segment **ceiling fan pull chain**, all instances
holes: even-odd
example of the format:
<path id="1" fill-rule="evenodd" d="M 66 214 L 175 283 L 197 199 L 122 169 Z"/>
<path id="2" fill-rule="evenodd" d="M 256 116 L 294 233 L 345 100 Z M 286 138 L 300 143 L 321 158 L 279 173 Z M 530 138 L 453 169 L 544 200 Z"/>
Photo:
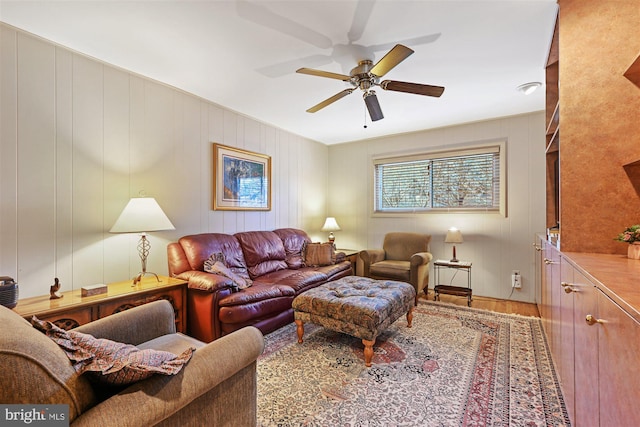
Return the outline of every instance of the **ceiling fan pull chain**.
<path id="1" fill-rule="evenodd" d="M 366 104 L 363 110 L 364 114 L 364 129 L 367 129 L 367 111 Z"/>

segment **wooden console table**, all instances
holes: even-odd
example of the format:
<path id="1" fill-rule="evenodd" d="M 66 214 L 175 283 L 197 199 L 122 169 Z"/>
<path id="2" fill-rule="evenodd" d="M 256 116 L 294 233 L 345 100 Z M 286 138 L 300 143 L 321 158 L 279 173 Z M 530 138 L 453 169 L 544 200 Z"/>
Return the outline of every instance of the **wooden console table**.
<path id="1" fill-rule="evenodd" d="M 176 329 L 181 332 L 186 332 L 186 303 L 187 281 L 178 279 L 160 276 L 161 283 L 157 281 L 155 277 L 144 278 L 138 285 L 132 286 L 132 280 L 108 284 L 108 293 L 82 298 L 80 289 L 61 293 L 63 298 L 50 300 L 49 295 L 20 299 L 13 310 L 29 321 L 35 314 L 39 319 L 49 321 L 64 329 L 70 329 L 130 308 L 161 299 L 167 299 L 173 306 L 175 311 Z"/>

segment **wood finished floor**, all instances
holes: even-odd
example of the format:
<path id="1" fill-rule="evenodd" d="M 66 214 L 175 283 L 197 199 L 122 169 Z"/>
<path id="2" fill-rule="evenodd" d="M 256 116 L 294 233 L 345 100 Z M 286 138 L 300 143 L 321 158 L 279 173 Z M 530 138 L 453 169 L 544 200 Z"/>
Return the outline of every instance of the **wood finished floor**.
<path id="1" fill-rule="evenodd" d="M 540 317 L 536 304 L 508 300 L 504 300 L 474 295 L 471 303 L 471 307 L 509 314 L 516 314 L 526 316 Z M 463 306 L 467 306 L 467 298 L 450 295 L 440 294 L 440 301 Z M 433 301 L 434 293 L 430 288 L 428 296 L 429 301 Z M 425 298 L 423 294 L 420 298 Z"/>

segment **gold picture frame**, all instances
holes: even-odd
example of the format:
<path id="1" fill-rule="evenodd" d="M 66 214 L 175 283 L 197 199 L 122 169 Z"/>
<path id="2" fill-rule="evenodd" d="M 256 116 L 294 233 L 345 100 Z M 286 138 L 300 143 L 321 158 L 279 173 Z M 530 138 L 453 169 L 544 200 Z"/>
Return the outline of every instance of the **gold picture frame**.
<path id="1" fill-rule="evenodd" d="M 213 143 L 213 210 L 236 210 L 269 211 L 271 207 L 271 157 L 261 154 L 216 143 Z"/>

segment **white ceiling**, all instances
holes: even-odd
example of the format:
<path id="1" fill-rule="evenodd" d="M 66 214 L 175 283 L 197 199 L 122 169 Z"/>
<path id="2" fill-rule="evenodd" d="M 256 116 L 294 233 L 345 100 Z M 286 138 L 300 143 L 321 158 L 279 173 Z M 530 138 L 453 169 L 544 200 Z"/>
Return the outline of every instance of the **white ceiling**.
<path id="1" fill-rule="evenodd" d="M 518 85 L 533 81 L 544 82 L 544 67 L 557 11 L 557 0 L 465 1 L 340 0 L 252 1 L 20 1 L 0 0 L 0 20 L 4 22 L 106 62 L 174 86 L 261 121 L 326 144 L 332 144 L 544 110 L 544 88 L 526 96 L 515 90 Z M 350 86 L 342 81 L 294 73 L 301 66 L 346 74 L 362 59 L 377 61 L 396 43 L 403 43 L 416 52 L 389 72 L 384 78 L 447 87 L 440 98 L 381 90 L 376 91 L 385 119 L 371 123 L 359 90 L 314 114 L 304 112 L 310 107 Z"/>

